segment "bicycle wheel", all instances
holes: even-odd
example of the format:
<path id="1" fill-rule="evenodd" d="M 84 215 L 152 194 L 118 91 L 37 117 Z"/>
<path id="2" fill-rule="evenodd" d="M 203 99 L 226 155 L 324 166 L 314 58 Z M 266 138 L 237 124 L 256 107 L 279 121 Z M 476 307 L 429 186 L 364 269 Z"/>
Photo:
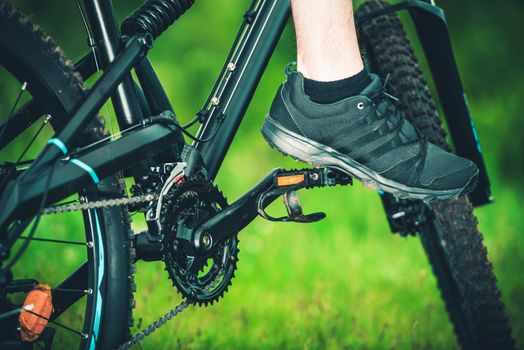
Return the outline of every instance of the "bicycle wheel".
<path id="1" fill-rule="evenodd" d="M 130 220 L 125 208 L 113 207 L 43 217 L 28 248 L 11 270 L 12 277 L 0 285 L 0 316 L 21 306 L 28 292 L 38 283 L 50 285 L 54 310 L 50 317 L 51 321 L 37 340 L 30 342 L 21 342 L 21 332 L 17 329 L 19 315 L 15 313 L 8 317 L 0 317 L 0 348 L 32 348 L 33 343 L 42 341 L 54 348 L 113 349 L 125 340 L 132 323 L 134 252 L 130 244 Z M 3 120 L 0 129 L 0 192 L 8 180 L 18 176 L 53 134 L 64 126 L 74 107 L 83 97 L 82 81 L 74 71 L 70 62 L 66 62 L 61 51 L 48 36 L 26 16 L 5 1 L 0 0 L 0 116 Z M 97 186 L 82 189 L 69 200 L 94 201 L 122 196 L 122 186 L 117 177 L 113 176 L 102 180 Z M 100 139 L 104 134 L 104 126 L 100 118 L 95 118 L 78 142 L 78 146 Z M 18 240 L 11 252 L 11 258 L 27 238 Z M 2 267 L 9 264 L 7 259 Z"/>
<path id="2" fill-rule="evenodd" d="M 515 347 L 491 264 L 488 259 L 482 236 L 478 229 L 472 206 L 467 198 L 435 202 L 430 208 L 430 223 L 421 230 L 420 237 L 431 264 L 444 300 L 460 345 L 466 349 L 510 349 Z M 433 143 L 448 151 L 451 149 L 446 140 L 445 135 L 430 92 L 401 23 L 395 14 L 388 14 L 364 23 L 361 29 L 361 35 L 368 60 L 374 71 L 383 76 L 390 74 L 390 86 L 399 99 L 398 107 L 413 124 Z M 366 1 L 359 9 L 357 13 L 366 13 L 389 5 L 386 1 Z"/>

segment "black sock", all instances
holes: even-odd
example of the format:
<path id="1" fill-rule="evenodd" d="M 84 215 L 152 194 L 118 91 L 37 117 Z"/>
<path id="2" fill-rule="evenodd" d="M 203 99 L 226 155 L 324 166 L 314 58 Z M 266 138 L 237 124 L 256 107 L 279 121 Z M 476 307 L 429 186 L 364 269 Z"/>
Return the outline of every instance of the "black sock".
<path id="1" fill-rule="evenodd" d="M 372 82 L 366 67 L 364 69 L 355 75 L 340 80 L 325 82 L 312 80 L 310 79 L 304 78 L 304 85 L 305 93 L 309 96 L 311 100 L 317 103 L 326 104 L 333 103 L 358 94 L 367 86 Z"/>

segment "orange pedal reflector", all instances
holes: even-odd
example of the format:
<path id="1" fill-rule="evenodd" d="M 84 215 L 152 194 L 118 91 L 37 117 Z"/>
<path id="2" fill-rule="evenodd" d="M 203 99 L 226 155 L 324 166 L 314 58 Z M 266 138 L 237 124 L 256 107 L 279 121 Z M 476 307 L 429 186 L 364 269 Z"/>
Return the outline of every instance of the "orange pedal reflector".
<path id="1" fill-rule="evenodd" d="M 44 284 L 39 284 L 29 293 L 23 305 L 23 309 L 20 314 L 19 319 L 21 338 L 24 341 L 32 342 L 36 340 L 44 330 L 48 323 L 48 320 L 53 310 L 51 290 L 51 286 Z M 31 313 L 25 310 L 31 311 Z M 40 317 L 34 314 L 42 316 Z"/>
<path id="2" fill-rule="evenodd" d="M 277 186 L 280 187 L 294 185 L 298 184 L 304 181 L 305 177 L 303 173 L 302 174 L 292 175 L 281 176 L 277 177 Z"/>

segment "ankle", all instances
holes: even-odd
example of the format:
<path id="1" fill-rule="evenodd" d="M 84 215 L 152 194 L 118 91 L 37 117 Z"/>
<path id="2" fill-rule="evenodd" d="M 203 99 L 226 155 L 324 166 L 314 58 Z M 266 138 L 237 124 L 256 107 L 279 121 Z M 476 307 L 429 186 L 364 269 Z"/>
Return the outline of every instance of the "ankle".
<path id="1" fill-rule="evenodd" d="M 333 103 L 358 94 L 367 86 L 371 83 L 371 79 L 368 70 L 364 68 L 352 76 L 350 76 L 339 80 L 331 81 L 320 81 L 304 78 L 304 88 L 306 95 L 308 95 L 313 102 L 324 104 Z"/>
<path id="2" fill-rule="evenodd" d="M 310 54 L 306 60 L 302 55 L 298 55 L 297 60 L 297 69 L 305 78 L 321 82 L 328 82 L 340 80 L 356 75 L 365 68 L 361 58 L 359 57 L 346 57 L 342 55 L 323 55 L 319 54 L 315 55 Z"/>

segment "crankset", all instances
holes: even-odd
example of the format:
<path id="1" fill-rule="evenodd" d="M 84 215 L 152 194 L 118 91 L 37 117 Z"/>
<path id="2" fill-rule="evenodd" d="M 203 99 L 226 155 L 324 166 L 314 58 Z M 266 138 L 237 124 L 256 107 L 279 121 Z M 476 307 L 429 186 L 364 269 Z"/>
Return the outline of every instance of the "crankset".
<path id="1" fill-rule="evenodd" d="M 186 299 L 124 344 L 118 349 L 127 349 L 140 341 L 166 322 L 180 313 L 191 304 L 207 305 L 216 301 L 227 291 L 236 270 L 238 259 L 238 232 L 258 216 L 272 221 L 309 223 L 324 219 L 325 213 L 304 214 L 297 194 L 298 190 L 319 187 L 352 184 L 352 178 L 345 173 L 333 168 L 315 168 L 289 171 L 279 168 L 275 169 L 243 196 L 228 206 L 225 198 L 205 175 L 186 175 L 183 171 L 185 163 L 170 168 L 171 172 L 163 183 L 160 191 L 155 193 L 155 201 L 151 202 L 148 212 L 148 228 L 153 230 L 153 235 L 140 234 L 136 236 L 137 259 L 143 259 L 149 261 L 163 259 L 170 278 L 177 289 Z M 288 213 L 287 217 L 274 218 L 266 213 L 265 209 L 270 203 L 282 195 Z M 160 211 L 156 211 L 160 202 Z"/>
<path id="2" fill-rule="evenodd" d="M 217 244 L 213 248 L 202 253 L 195 250 L 192 245 L 192 234 L 195 228 L 210 217 L 227 207 L 227 200 L 212 182 L 202 177 L 190 177 L 177 184 L 164 194 L 160 218 L 162 230 L 161 252 L 169 276 L 177 290 L 191 302 L 206 305 L 219 299 L 227 290 L 234 275 L 238 259 L 238 241 L 235 235 Z"/>

